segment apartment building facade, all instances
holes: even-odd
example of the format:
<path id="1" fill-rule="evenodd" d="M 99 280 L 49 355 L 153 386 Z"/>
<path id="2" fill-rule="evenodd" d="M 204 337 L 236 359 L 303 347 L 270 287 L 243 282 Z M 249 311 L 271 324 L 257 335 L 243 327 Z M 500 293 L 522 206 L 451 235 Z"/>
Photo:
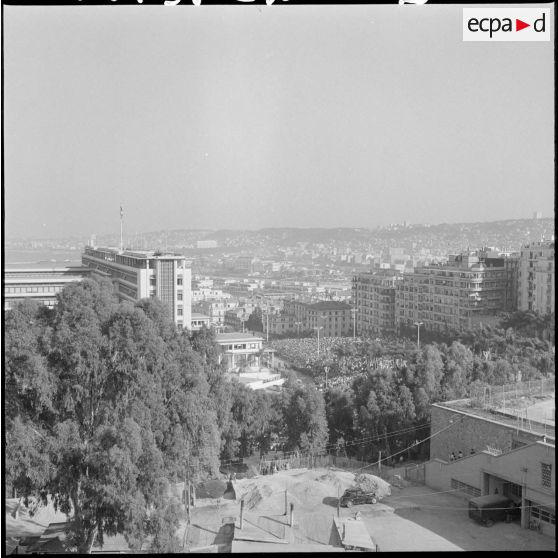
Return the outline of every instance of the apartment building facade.
<path id="1" fill-rule="evenodd" d="M 507 292 L 509 286 L 509 273 L 503 257 L 493 257 L 480 251 L 448 256 L 448 262 L 440 265 L 429 265 L 415 269 L 414 273 L 404 274 L 401 281 L 397 282 L 395 295 L 396 319 L 399 327 L 412 327 L 417 322 L 421 322 L 425 329 L 436 332 L 461 331 L 474 328 L 482 324 L 496 324 L 499 312 L 514 310 L 509 306 L 512 299 Z"/>
<path id="2" fill-rule="evenodd" d="M 544 315 L 554 313 L 555 299 L 555 286 L 554 237 L 550 240 L 528 243 L 521 248 L 519 261 L 518 286 L 518 309 L 524 311 L 532 311 Z"/>
<path id="3" fill-rule="evenodd" d="M 82 256 L 82 264 L 92 270 L 108 276 L 112 281 L 119 300 L 133 302 L 145 298 L 159 298 L 167 309 L 171 318 L 179 328 L 191 328 L 191 270 L 185 257 L 181 255 L 145 250 L 127 250 L 121 251 L 117 249 L 87 246 Z"/>
<path id="4" fill-rule="evenodd" d="M 357 334 L 367 336 L 381 334 L 393 334 L 397 332 L 396 309 L 395 301 L 396 291 L 396 284 L 403 279 L 403 275 L 399 271 L 383 269 L 362 273 L 353 278 L 352 299 L 357 310 L 355 318 Z"/>
<path id="5" fill-rule="evenodd" d="M 212 326 L 221 327 L 225 325 L 225 315 L 227 311 L 232 310 L 238 307 L 240 303 L 232 298 L 226 298 L 219 300 L 206 300 L 195 303 L 193 307 L 194 311 L 209 316 L 210 318 L 210 323 Z"/>
<path id="6" fill-rule="evenodd" d="M 306 303 L 293 300 L 285 300 L 283 304 L 283 314 L 292 316 L 295 319 L 286 322 L 293 325 L 293 331 L 298 331 L 319 330 L 321 336 L 347 336 L 351 334 L 352 328 L 352 320 L 351 305 L 344 302 L 336 301 L 324 301 L 313 303 Z"/>
<path id="7" fill-rule="evenodd" d="M 285 335 L 290 333 L 302 331 L 299 324 L 298 329 L 294 315 L 282 313 L 272 313 L 264 317 L 263 322 L 263 330 L 265 335 L 269 331 L 269 334 L 276 335 Z"/>

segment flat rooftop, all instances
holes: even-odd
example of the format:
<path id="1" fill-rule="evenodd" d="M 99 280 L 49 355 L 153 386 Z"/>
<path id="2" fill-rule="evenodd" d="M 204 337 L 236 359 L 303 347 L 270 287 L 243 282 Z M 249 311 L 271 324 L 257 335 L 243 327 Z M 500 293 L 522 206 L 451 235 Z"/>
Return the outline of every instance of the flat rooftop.
<path id="1" fill-rule="evenodd" d="M 45 261 L 11 264 L 7 262 L 4 266 L 4 274 L 25 273 L 35 273 L 54 272 L 58 273 L 71 271 L 76 272 L 89 270 L 78 260 L 73 260 L 68 262 L 54 261 L 56 262 Z"/>
<path id="2" fill-rule="evenodd" d="M 238 342 L 259 341 L 263 341 L 263 337 L 249 333 L 235 332 L 231 332 L 227 333 L 221 333 L 216 335 L 215 338 L 218 343 L 227 342 Z"/>
<path id="3" fill-rule="evenodd" d="M 472 416 L 497 422 L 510 427 L 529 432 L 555 438 L 555 420 L 545 419 L 555 408 L 555 400 L 552 394 L 538 396 L 522 397 L 515 399 L 507 399 L 505 407 L 500 403 L 489 408 L 477 404 L 471 399 L 465 399 L 435 403 L 433 405 Z"/>
<path id="4" fill-rule="evenodd" d="M 306 306 L 312 310 L 322 311 L 323 310 L 348 310 L 352 308 L 350 305 L 344 302 L 334 301 L 324 301 L 322 302 L 310 303 Z"/>
<path id="5" fill-rule="evenodd" d="M 119 248 L 111 247 L 99 247 L 85 246 L 84 253 L 90 254 L 95 251 L 121 256 L 126 256 L 141 259 L 172 258 L 179 259 L 183 259 L 187 258 L 183 254 L 179 254 L 155 249 L 147 250 L 137 250 L 125 249 L 121 251 Z"/>

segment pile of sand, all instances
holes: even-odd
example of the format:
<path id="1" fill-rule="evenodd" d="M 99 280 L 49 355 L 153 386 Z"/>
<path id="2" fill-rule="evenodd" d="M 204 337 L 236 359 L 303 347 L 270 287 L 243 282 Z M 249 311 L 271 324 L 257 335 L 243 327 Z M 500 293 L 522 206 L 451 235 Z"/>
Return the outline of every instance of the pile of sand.
<path id="1" fill-rule="evenodd" d="M 375 492 L 376 496 L 380 499 L 386 496 L 391 496 L 391 485 L 381 478 L 374 475 L 363 473 L 355 475 L 355 484 L 367 492 Z"/>
<path id="2" fill-rule="evenodd" d="M 272 475 L 261 476 L 251 479 L 240 479 L 234 483 L 237 501 L 244 498 L 246 509 L 256 512 L 264 509 L 268 511 L 277 509 L 281 514 L 284 509 L 284 494 L 287 489 L 289 501 L 304 507 L 314 507 L 323 503 L 329 498 L 336 498 L 348 488 L 361 485 L 365 490 L 375 491 L 380 498 L 391 494 L 390 484 L 378 477 L 368 474 L 360 474 L 357 479 L 352 472 L 333 469 L 315 469 L 292 473 L 282 472 Z"/>

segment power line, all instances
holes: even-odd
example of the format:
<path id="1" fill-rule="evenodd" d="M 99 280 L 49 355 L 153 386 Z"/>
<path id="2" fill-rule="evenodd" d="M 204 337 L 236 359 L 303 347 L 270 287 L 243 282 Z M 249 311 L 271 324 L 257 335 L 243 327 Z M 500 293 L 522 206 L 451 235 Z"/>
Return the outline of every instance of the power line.
<path id="1" fill-rule="evenodd" d="M 442 509 L 449 510 L 468 510 L 469 507 L 448 506 L 444 506 L 428 505 L 420 504 L 421 509 L 422 508 Z M 524 509 L 541 507 L 542 506 L 551 507 L 556 505 L 554 501 L 553 503 L 537 504 L 528 505 L 520 506 L 516 506 L 516 509 Z M 492 506 L 488 509 L 493 510 L 510 510 L 510 507 L 492 507 Z"/>
<path id="2" fill-rule="evenodd" d="M 394 431 L 390 433 L 383 435 L 377 435 L 372 437 L 358 438 L 345 443 L 341 444 L 332 443 L 327 445 L 326 448 L 342 448 L 346 446 L 357 445 L 374 441 L 379 441 L 412 431 L 429 425 L 431 423 L 424 423 L 421 425 L 406 428 L 398 431 Z"/>
<path id="3" fill-rule="evenodd" d="M 372 466 L 379 464 L 392 458 L 403 453 L 413 447 L 415 447 L 429 440 L 447 430 L 458 423 L 450 420 L 450 424 L 438 431 L 424 439 L 416 442 L 405 448 L 373 463 L 367 465 L 355 470 L 359 471 Z"/>
<path id="4" fill-rule="evenodd" d="M 326 444 L 324 450 L 328 450 L 346 447 L 368 443 L 375 441 L 379 441 L 419 429 L 429 425 L 430 423 L 426 422 L 416 426 L 411 426 L 400 430 L 388 432 L 386 435 L 379 435 L 369 436 L 361 438 L 357 438 L 343 444 L 332 443 Z M 288 456 L 296 455 L 297 453 L 301 457 L 312 455 L 312 452 L 302 452 L 294 450 L 286 452 L 282 452 L 282 457 L 277 459 L 288 459 Z M 222 465 L 238 463 L 238 460 L 243 458 L 232 458 L 227 460 L 221 460 L 220 463 Z"/>

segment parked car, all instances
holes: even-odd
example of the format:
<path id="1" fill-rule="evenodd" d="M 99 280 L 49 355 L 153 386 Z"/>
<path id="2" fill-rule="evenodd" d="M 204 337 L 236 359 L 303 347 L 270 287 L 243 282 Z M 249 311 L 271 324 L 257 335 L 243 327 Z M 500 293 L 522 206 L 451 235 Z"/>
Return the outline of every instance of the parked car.
<path id="1" fill-rule="evenodd" d="M 377 498 L 375 492 L 367 492 L 359 488 L 350 488 L 345 491 L 341 497 L 340 501 L 340 505 L 344 507 L 350 507 L 356 504 L 364 504 L 369 503 L 373 504 L 377 503 Z"/>
<path id="2" fill-rule="evenodd" d="M 521 513 L 521 507 L 517 507 L 512 500 L 502 495 L 492 494 L 494 495 L 487 495 L 474 498 L 469 501 L 469 517 L 479 523 L 488 527 L 492 526 L 497 521 L 508 521 L 519 513 Z"/>

